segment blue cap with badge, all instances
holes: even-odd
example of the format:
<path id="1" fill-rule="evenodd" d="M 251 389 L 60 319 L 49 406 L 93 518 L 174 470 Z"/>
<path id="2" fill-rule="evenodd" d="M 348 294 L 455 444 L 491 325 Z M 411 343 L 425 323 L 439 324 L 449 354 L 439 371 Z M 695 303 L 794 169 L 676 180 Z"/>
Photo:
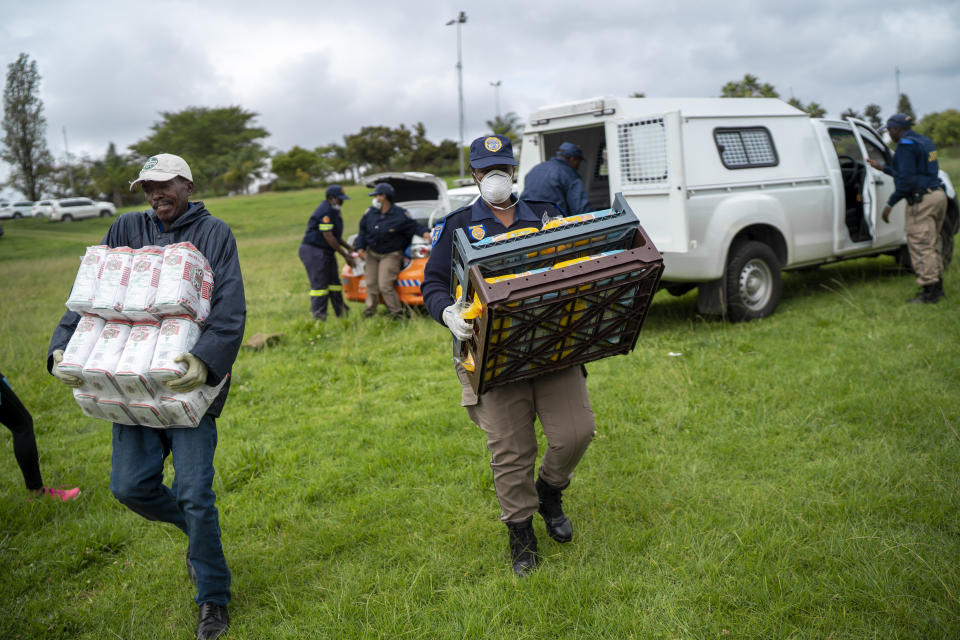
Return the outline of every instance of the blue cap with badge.
<path id="1" fill-rule="evenodd" d="M 580 147 L 570 142 L 564 142 L 557 148 L 557 155 L 573 158 L 583 158 L 584 156 Z"/>
<path id="2" fill-rule="evenodd" d="M 342 187 L 338 184 L 334 184 L 329 186 L 326 190 L 326 198 L 335 197 L 341 200 L 346 200 L 351 199 L 345 193 Z"/>
<path id="3" fill-rule="evenodd" d="M 890 116 L 885 125 L 881 130 L 885 130 L 891 127 L 895 127 L 909 129 L 913 127 L 913 117 L 902 113 L 898 113 Z"/>
<path id="4" fill-rule="evenodd" d="M 380 195 L 385 195 L 392 200 L 394 199 L 395 195 L 395 190 L 389 183 L 381 182 L 376 184 L 375 190 L 368 194 L 369 196 Z"/>
<path id="5" fill-rule="evenodd" d="M 510 140 L 506 136 L 500 135 L 480 136 L 471 143 L 470 152 L 470 166 L 477 169 L 497 165 L 509 165 L 514 166 L 518 164 L 514 157 Z"/>

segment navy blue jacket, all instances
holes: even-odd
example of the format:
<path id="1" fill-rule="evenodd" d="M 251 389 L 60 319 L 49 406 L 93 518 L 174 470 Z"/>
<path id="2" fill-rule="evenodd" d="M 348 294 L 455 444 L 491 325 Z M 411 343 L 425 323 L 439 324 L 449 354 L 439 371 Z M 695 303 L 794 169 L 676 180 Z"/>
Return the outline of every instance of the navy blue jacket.
<path id="1" fill-rule="evenodd" d="M 900 140 L 894 154 L 892 167 L 888 165 L 883 168 L 884 172 L 894 177 L 895 190 L 886 204 L 892 207 L 902 199 L 914 192 L 940 188 L 939 170 L 936 147 L 929 138 L 908 130 Z"/>
<path id="2" fill-rule="evenodd" d="M 359 233 L 354 244 L 355 249 L 369 249 L 382 254 L 405 250 L 410 243 L 413 236 L 426 234 L 428 229 L 415 221 L 405 209 L 392 204 L 390 208 L 386 213 L 382 213 L 379 207 L 370 207 L 360 220 L 359 227 Z"/>
<path id="3" fill-rule="evenodd" d="M 568 165 L 566 159 L 561 157 L 555 157 L 533 167 L 524 178 L 524 190 L 521 196 L 521 200 L 551 202 L 567 216 L 576 215 L 586 212 L 589 206 L 589 199 L 585 191 L 584 184 L 577 171 Z"/>
<path id="4" fill-rule="evenodd" d="M 207 258 L 213 271 L 214 283 L 211 311 L 196 345 L 190 351 L 208 367 L 207 385 L 217 385 L 229 373 L 238 353 L 244 332 L 246 311 L 244 289 L 235 239 L 228 225 L 208 212 L 202 202 L 193 202 L 187 211 L 174 222 L 169 229 L 161 230 L 160 221 L 153 210 L 122 214 L 111 226 L 101 243 L 112 247 L 126 246 L 135 249 L 151 245 L 162 246 L 189 241 Z M 63 315 L 53 334 L 48 351 L 47 370 L 52 370 L 52 351 L 65 348 L 80 318 L 79 314 L 69 311 Z M 220 416 L 230 385 L 229 379 L 208 410 L 209 415 Z"/>
<path id="5" fill-rule="evenodd" d="M 340 212 L 332 207 L 325 199 L 315 210 L 309 219 L 302 243 L 314 246 L 332 252 L 336 250 L 323 238 L 323 233 L 327 231 L 332 232 L 335 238 L 342 243 L 343 220 Z"/>
<path id="6" fill-rule="evenodd" d="M 471 243 L 515 229 L 530 227 L 542 228 L 545 220 L 562 214 L 551 202 L 528 202 L 511 197 L 516 203 L 513 222 L 510 227 L 504 227 L 480 197 L 472 204 L 452 212 L 432 229 L 433 245 L 425 270 L 425 275 L 421 288 L 425 306 L 436 321 L 443 324 L 442 316 L 443 310 L 454 302 L 451 287 L 451 264 L 455 229 L 464 229 Z"/>

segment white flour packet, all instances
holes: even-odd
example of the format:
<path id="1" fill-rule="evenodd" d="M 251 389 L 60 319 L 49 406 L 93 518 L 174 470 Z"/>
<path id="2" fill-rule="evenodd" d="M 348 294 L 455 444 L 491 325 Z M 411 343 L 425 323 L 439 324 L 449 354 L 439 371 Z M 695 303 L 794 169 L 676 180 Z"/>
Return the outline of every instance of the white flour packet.
<path id="1" fill-rule="evenodd" d="M 163 412 L 160 406 L 160 401 L 156 399 L 145 401 L 131 402 L 126 405 L 127 410 L 131 416 L 139 425 L 157 428 L 165 428 L 170 426 L 170 422 Z"/>
<path id="2" fill-rule="evenodd" d="M 106 321 L 97 316 L 84 314 L 75 329 L 64 351 L 63 360 L 56 366 L 59 372 L 83 378 L 82 370 L 101 333 Z"/>
<path id="3" fill-rule="evenodd" d="M 147 246 L 134 251 L 131 267 L 131 273 L 124 300 L 122 310 L 124 315 L 131 320 L 153 320 L 158 318 L 152 311 L 158 288 L 163 257 L 163 247 Z"/>
<path id="4" fill-rule="evenodd" d="M 116 368 L 115 380 L 126 398 L 132 402 L 147 401 L 153 398 L 157 390 L 155 384 L 148 375 L 160 332 L 160 322 L 141 321 L 134 324 L 127 339 Z"/>
<path id="5" fill-rule="evenodd" d="M 83 369 L 83 379 L 85 383 L 94 389 L 98 398 L 101 402 L 105 400 L 120 400 L 124 397 L 115 382 L 116 368 L 131 329 L 131 323 L 122 321 L 112 321 L 105 324 Z"/>
<path id="6" fill-rule="evenodd" d="M 89 417 L 97 419 L 106 419 L 106 416 L 101 412 L 97 403 L 97 398 L 94 394 L 86 392 L 82 389 L 73 389 L 74 398 L 84 414 Z"/>
<path id="7" fill-rule="evenodd" d="M 191 350 L 199 338 L 201 331 L 200 326 L 189 317 L 182 316 L 165 317 L 161 323 L 159 335 L 148 374 L 155 384 L 160 385 L 169 380 L 182 376 L 187 371 L 187 364 L 180 362 L 174 362 L 174 358 Z"/>
<path id="8" fill-rule="evenodd" d="M 125 403 L 119 400 L 108 400 L 100 399 L 97 403 L 98 408 L 106 420 L 117 423 L 128 425 L 135 425 L 136 421 L 132 417 L 127 410 Z"/>
<path id="9" fill-rule="evenodd" d="M 205 272 L 211 272 L 209 264 L 202 254 L 190 243 L 177 243 L 165 247 L 164 251 L 159 283 L 153 310 L 157 314 L 162 316 L 173 315 L 186 315 L 195 319 L 206 316 L 201 302 Z M 212 283 L 212 272 L 209 278 Z"/>
<path id="10" fill-rule="evenodd" d="M 67 308 L 78 313 L 89 312 L 97 292 L 98 278 L 99 272 L 109 247 L 105 245 L 88 246 L 82 259 L 69 297 L 65 304 Z"/>
<path id="11" fill-rule="evenodd" d="M 216 386 L 202 385 L 193 391 L 182 393 L 161 395 L 159 399 L 163 413 L 170 419 L 172 427 L 196 427 L 228 379 L 229 374 Z"/>
<path id="12" fill-rule="evenodd" d="M 89 311 L 109 320 L 122 320 L 127 318 L 122 311 L 130 276 L 133 257 L 133 250 L 128 247 L 111 248 L 107 253 L 98 279 L 97 291 Z"/>

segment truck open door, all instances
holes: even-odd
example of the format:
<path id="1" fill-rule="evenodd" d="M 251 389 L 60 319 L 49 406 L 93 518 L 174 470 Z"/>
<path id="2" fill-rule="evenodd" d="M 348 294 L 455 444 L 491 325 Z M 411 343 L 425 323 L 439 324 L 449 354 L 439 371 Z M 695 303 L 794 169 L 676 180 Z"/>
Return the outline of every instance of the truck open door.
<path id="1" fill-rule="evenodd" d="M 880 217 L 880 213 L 895 189 L 893 177 L 881 171 L 868 166 L 866 181 L 872 186 L 875 205 L 873 208 L 874 224 L 871 230 L 873 238 L 873 246 L 886 246 L 905 242 L 903 219 L 906 206 L 902 203 L 895 206 L 889 223 L 883 223 Z M 891 151 L 868 123 L 855 119 L 849 119 L 853 127 L 853 132 L 862 152 L 868 157 L 882 164 L 889 164 L 893 161 Z"/>
<path id="2" fill-rule="evenodd" d="M 660 252 L 686 253 L 689 249 L 689 233 L 686 206 L 686 189 L 682 151 L 681 116 L 679 110 L 622 119 L 611 119 L 606 122 L 607 158 L 610 189 L 621 191 L 655 245 Z"/>
<path id="3" fill-rule="evenodd" d="M 878 184 L 883 184 L 884 180 L 881 176 L 885 176 L 884 172 L 873 169 L 865 160 L 870 157 L 860 126 L 865 126 L 869 128 L 869 124 L 852 118 L 848 118 L 855 138 L 863 159 L 866 173 L 864 177 L 862 189 L 862 201 L 864 218 L 871 237 L 873 246 L 883 244 L 878 237 L 878 220 L 884 203 L 879 200 Z"/>

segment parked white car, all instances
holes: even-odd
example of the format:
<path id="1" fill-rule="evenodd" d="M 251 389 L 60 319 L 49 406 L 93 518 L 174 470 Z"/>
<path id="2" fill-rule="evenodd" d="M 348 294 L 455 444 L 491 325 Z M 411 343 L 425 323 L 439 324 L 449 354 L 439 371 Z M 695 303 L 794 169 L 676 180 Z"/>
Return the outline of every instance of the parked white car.
<path id="1" fill-rule="evenodd" d="M 0 218 L 10 218 L 17 219 L 25 217 L 29 217 L 33 216 L 32 209 L 34 203 L 29 201 L 16 201 L 18 202 L 8 203 L 0 205 Z"/>
<path id="2" fill-rule="evenodd" d="M 67 222 L 84 218 L 107 217 L 116 214 L 116 207 L 110 202 L 96 202 L 88 198 L 66 198 L 58 200 L 53 200 L 50 209 L 49 215 L 52 222 L 61 221 Z"/>
<path id="3" fill-rule="evenodd" d="M 893 178 L 867 165 L 867 158 L 889 164 L 893 154 L 870 124 L 857 120 L 815 119 L 779 100 L 756 98 L 604 98 L 540 108 L 531 115 L 523 136 L 518 185 L 522 193 L 525 175 L 533 166 L 554 156 L 561 142 L 579 144 L 585 156 L 579 170 L 593 210 L 608 209 L 615 194 L 622 193 L 665 260 L 662 286 L 677 295 L 698 287 L 698 311 L 741 321 L 766 316 L 774 312 L 781 298 L 781 270 L 804 268 L 844 259 L 890 254 L 906 265 L 905 202 L 893 207 L 889 225 L 881 222 L 878 216 L 894 188 Z M 958 206 L 949 177 L 940 171 L 950 204 L 942 235 L 945 262 L 950 259 L 958 226 Z"/>
<path id="4" fill-rule="evenodd" d="M 37 201 L 32 208 L 32 216 L 36 217 L 38 216 L 49 217 L 51 208 L 53 204 L 53 199 L 47 199 L 45 200 Z"/>

